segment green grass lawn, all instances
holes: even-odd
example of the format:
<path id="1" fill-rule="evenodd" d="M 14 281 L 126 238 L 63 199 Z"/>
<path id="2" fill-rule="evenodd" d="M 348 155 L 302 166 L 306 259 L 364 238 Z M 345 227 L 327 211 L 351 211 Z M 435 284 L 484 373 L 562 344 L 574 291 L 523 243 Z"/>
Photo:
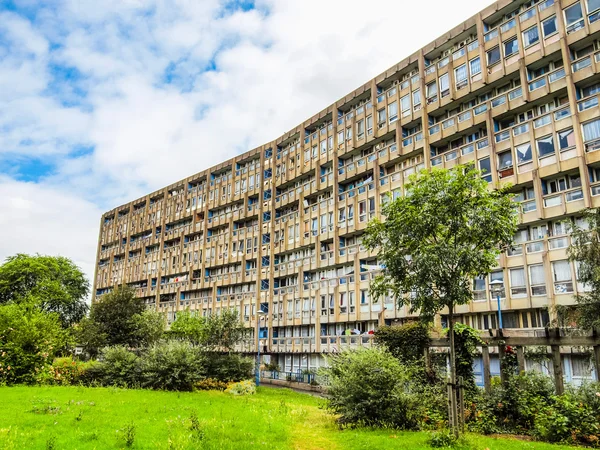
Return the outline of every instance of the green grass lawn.
<path id="1" fill-rule="evenodd" d="M 338 430 L 332 417 L 320 408 L 321 399 L 283 389 L 260 388 L 255 396 L 236 397 L 220 392 L 175 393 L 154 391 L 72 387 L 2 387 L 0 391 L 0 449 L 101 449 L 126 448 L 128 439 L 133 442 L 131 448 L 144 449 L 353 449 L 425 449 L 428 434 L 377 430 Z M 469 435 L 468 440 L 475 449 L 504 450 L 520 449 L 553 450 L 572 448 L 510 439 L 498 439 Z"/>

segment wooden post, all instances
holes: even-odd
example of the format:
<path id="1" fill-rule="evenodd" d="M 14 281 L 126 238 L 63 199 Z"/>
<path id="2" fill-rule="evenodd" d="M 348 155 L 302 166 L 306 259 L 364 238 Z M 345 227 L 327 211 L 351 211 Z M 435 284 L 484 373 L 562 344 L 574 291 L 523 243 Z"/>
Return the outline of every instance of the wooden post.
<path id="1" fill-rule="evenodd" d="M 491 392 L 491 376 L 490 367 L 489 346 L 482 346 L 482 355 L 483 377 L 484 386 L 486 394 Z"/>
<path id="2" fill-rule="evenodd" d="M 465 422 L 464 399 L 464 382 L 463 377 L 459 377 L 458 388 L 458 401 L 459 421 L 459 425 L 462 433 L 466 432 L 465 431 Z"/>
<path id="3" fill-rule="evenodd" d="M 502 342 L 502 344 L 498 344 L 499 359 L 500 375 L 501 381 L 503 384 L 507 381 L 506 377 L 505 358 L 505 346 Z"/>
<path id="4" fill-rule="evenodd" d="M 525 371 L 525 363 L 524 350 L 523 346 L 517 346 L 516 349 L 517 355 L 518 369 L 518 373 L 520 374 Z"/>
<path id="5" fill-rule="evenodd" d="M 596 377 L 597 381 L 600 381 L 600 345 L 597 345 L 593 347 L 594 355 L 594 366 L 595 364 Z"/>
<path id="6" fill-rule="evenodd" d="M 564 392 L 564 385 L 562 365 L 561 361 L 560 346 L 558 345 L 551 345 L 552 355 L 553 367 L 555 386 L 557 395 L 562 395 Z"/>

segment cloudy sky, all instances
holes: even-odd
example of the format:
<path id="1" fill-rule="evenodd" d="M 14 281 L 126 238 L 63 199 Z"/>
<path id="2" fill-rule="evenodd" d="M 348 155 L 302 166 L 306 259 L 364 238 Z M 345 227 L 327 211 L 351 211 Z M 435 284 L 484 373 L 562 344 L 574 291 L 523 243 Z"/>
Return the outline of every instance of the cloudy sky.
<path id="1" fill-rule="evenodd" d="M 104 211 L 274 139 L 490 4 L 489 0 L 437 0 L 415 1 L 383 0 L 269 0 L 243 1 L 191 0 L 0 0 L 0 237 L 0 260 L 18 252 L 64 255 L 73 259 L 89 274 L 93 275 L 99 219 Z"/>

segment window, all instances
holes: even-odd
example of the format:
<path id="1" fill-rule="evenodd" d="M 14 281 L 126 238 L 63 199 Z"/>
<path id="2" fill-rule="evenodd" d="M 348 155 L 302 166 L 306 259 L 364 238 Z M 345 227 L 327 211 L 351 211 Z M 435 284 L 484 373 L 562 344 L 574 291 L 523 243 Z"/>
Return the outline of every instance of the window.
<path id="1" fill-rule="evenodd" d="M 498 157 L 499 170 L 503 170 L 509 168 L 513 166 L 512 157 L 512 153 L 510 151 L 499 154 Z"/>
<path id="2" fill-rule="evenodd" d="M 421 100 L 420 89 L 416 89 L 418 90 L 413 91 L 412 96 L 413 94 L 413 104 L 415 108 L 421 104 Z"/>
<path id="3" fill-rule="evenodd" d="M 344 132 L 343 130 L 338 132 L 337 143 L 338 141 L 338 146 L 340 146 L 344 144 Z"/>
<path id="4" fill-rule="evenodd" d="M 494 48 L 488 51 L 487 53 L 488 65 L 492 65 L 497 63 L 500 59 L 500 51 L 499 47 L 494 47 Z"/>
<path id="5" fill-rule="evenodd" d="M 536 143 L 539 158 L 542 158 L 546 156 L 551 155 L 555 153 L 555 149 L 553 141 L 553 135 L 548 136 L 544 137 L 537 140 Z"/>
<path id="6" fill-rule="evenodd" d="M 486 181 L 489 182 L 493 181 L 492 180 L 491 170 L 490 157 L 479 160 L 479 169 L 482 173 L 483 174 L 482 178 Z"/>
<path id="7" fill-rule="evenodd" d="M 364 123 L 364 119 L 362 119 L 357 122 L 357 136 L 358 138 L 362 138 L 364 135 L 365 130 Z"/>
<path id="8" fill-rule="evenodd" d="M 389 120 L 390 124 L 398 119 L 398 105 L 396 101 L 395 101 L 388 105 L 388 110 Z"/>
<path id="9" fill-rule="evenodd" d="M 596 120 L 583 124 L 582 129 L 583 127 L 584 142 L 588 142 L 600 139 L 600 119 L 596 119 Z"/>
<path id="10" fill-rule="evenodd" d="M 373 133 L 373 125 L 372 116 L 370 115 L 368 116 L 367 116 L 366 120 L 367 134 L 370 135 Z"/>
<path id="11" fill-rule="evenodd" d="M 481 72 L 481 62 L 479 57 L 472 59 L 469 63 L 470 67 L 470 71 L 471 77 Z"/>
<path id="12" fill-rule="evenodd" d="M 320 142 L 320 148 L 321 154 L 323 154 L 327 152 L 327 142 L 328 141 L 324 140 Z"/>
<path id="13" fill-rule="evenodd" d="M 435 81 L 430 83 L 426 86 L 426 90 L 427 98 L 429 99 L 435 97 L 437 94 L 437 84 Z"/>
<path id="14" fill-rule="evenodd" d="M 486 291 L 486 285 L 484 277 L 476 277 L 473 281 L 473 301 L 483 301 L 487 300 Z"/>
<path id="15" fill-rule="evenodd" d="M 535 296 L 540 295 L 546 295 L 546 290 L 545 279 L 544 268 L 542 264 L 538 264 L 529 266 L 529 270 L 531 290 L 531 295 Z"/>
<path id="16" fill-rule="evenodd" d="M 583 15 L 580 3 L 577 3 L 569 7 L 564 10 L 566 24 L 567 30 L 567 34 L 578 30 L 582 28 L 584 24 L 583 21 Z"/>
<path id="17" fill-rule="evenodd" d="M 464 64 L 455 69 L 455 78 L 456 88 L 459 89 L 467 85 L 467 68 L 466 64 Z"/>
<path id="18" fill-rule="evenodd" d="M 543 34 L 545 38 L 557 32 L 556 17 L 557 16 L 553 16 L 549 18 L 542 22 L 542 28 Z"/>
<path id="19" fill-rule="evenodd" d="M 532 156 L 531 147 L 530 143 L 526 143 L 520 145 L 516 147 L 516 152 L 517 160 L 518 164 L 520 164 L 528 162 L 532 160 Z"/>
<path id="20" fill-rule="evenodd" d="M 385 108 L 378 110 L 378 123 L 381 127 L 382 126 L 386 123 L 386 112 Z"/>
<path id="21" fill-rule="evenodd" d="M 553 275 L 554 283 L 554 292 L 558 294 L 567 293 L 573 292 L 573 287 L 570 263 L 566 260 L 552 262 Z"/>
<path id="22" fill-rule="evenodd" d="M 504 42 L 504 57 L 508 57 L 518 52 L 518 42 L 516 38 L 514 38 Z"/>
<path id="23" fill-rule="evenodd" d="M 559 150 L 561 151 L 575 146 L 575 138 L 574 133 L 572 128 L 567 129 L 557 133 Z"/>
<path id="24" fill-rule="evenodd" d="M 523 32 L 523 39 L 524 47 L 527 47 L 536 43 L 539 41 L 539 34 L 537 26 L 535 26 Z"/>
<path id="25" fill-rule="evenodd" d="M 441 97 L 446 97 L 449 93 L 449 77 L 447 73 L 446 73 L 439 78 L 440 90 Z"/>
<path id="26" fill-rule="evenodd" d="M 595 11 L 599 9 L 600 9 L 600 0 L 587 0 L 587 10 L 588 14 L 590 14 Z M 592 21 L 591 19 L 590 22 Z"/>
<path id="27" fill-rule="evenodd" d="M 510 269 L 510 279 L 511 297 L 517 298 L 520 297 L 525 297 L 527 294 L 526 282 L 525 277 L 525 273 L 523 268 L 517 268 L 513 269 Z"/>
<path id="28" fill-rule="evenodd" d="M 408 112 L 409 112 L 411 108 L 410 99 L 410 95 L 406 95 L 400 99 L 401 105 L 401 109 L 403 117 L 407 111 Z"/>
<path id="29" fill-rule="evenodd" d="M 347 127 L 346 132 L 346 140 L 351 140 L 352 138 L 352 127 Z"/>

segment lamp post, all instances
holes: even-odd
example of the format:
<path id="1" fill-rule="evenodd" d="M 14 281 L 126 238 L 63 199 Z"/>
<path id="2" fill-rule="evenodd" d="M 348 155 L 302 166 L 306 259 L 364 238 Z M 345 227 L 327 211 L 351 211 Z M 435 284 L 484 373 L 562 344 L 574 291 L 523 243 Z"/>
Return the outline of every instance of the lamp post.
<path id="1" fill-rule="evenodd" d="M 492 295 L 496 295 L 497 302 L 498 318 L 498 330 L 503 328 L 502 316 L 501 303 L 501 294 L 503 290 L 504 286 L 503 282 L 499 280 L 494 280 L 489 283 L 490 287 L 490 291 Z"/>
<path id="2" fill-rule="evenodd" d="M 255 385 L 258 387 L 260 384 L 260 349 L 259 322 L 261 317 L 264 317 L 268 314 L 260 309 L 256 312 L 256 335 L 257 355 L 255 369 Z"/>

